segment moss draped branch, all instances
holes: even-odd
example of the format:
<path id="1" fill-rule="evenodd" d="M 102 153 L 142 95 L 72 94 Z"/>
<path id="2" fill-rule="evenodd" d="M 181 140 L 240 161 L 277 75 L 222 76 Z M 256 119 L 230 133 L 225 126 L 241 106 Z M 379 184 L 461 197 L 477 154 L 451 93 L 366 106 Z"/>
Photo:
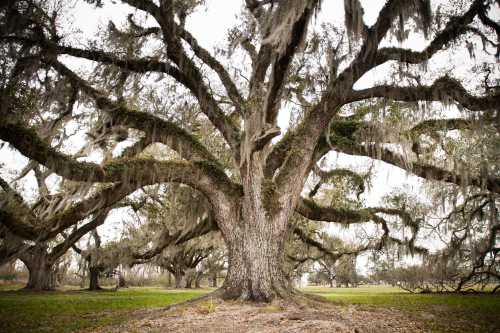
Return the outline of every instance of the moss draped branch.
<path id="1" fill-rule="evenodd" d="M 483 111 L 496 109 L 500 100 L 500 93 L 493 93 L 489 95 L 478 97 L 470 94 L 457 80 L 447 77 L 442 77 L 429 86 L 405 87 L 399 87 L 392 85 L 382 85 L 352 92 L 349 98 L 349 102 L 358 101 L 373 98 L 385 98 L 397 101 L 413 102 L 424 101 L 449 102 L 454 101 L 471 111 Z"/>
<path id="2" fill-rule="evenodd" d="M 469 31 L 466 25 L 471 24 L 475 16 L 482 12 L 483 8 L 482 1 L 475 1 L 464 14 L 460 16 L 452 17 L 447 23 L 444 29 L 437 33 L 436 35 L 429 45 L 422 51 L 415 51 L 408 49 L 389 47 L 378 49 L 375 65 L 380 65 L 390 60 L 395 60 L 412 64 L 416 64 L 424 62 L 430 59 L 435 54 L 452 41 Z"/>
<path id="3" fill-rule="evenodd" d="M 240 190 L 229 179 L 217 164 L 207 161 L 186 162 L 182 161 L 160 161 L 149 159 L 116 159 L 103 165 L 87 162 L 80 162 L 69 156 L 57 151 L 41 140 L 34 130 L 19 125 L 2 122 L 0 126 L 0 139 L 8 142 L 23 154 L 52 170 L 59 175 L 67 179 L 84 182 L 117 182 L 138 184 L 142 186 L 165 182 L 177 182 L 189 185 L 205 194 L 210 198 L 214 196 L 217 191 L 228 194 L 233 194 Z"/>
<path id="4" fill-rule="evenodd" d="M 335 147 L 335 150 L 350 155 L 364 156 L 383 161 L 407 171 L 423 179 L 431 180 L 442 181 L 459 185 L 469 185 L 481 188 L 485 188 L 496 193 L 500 193 L 500 178 L 492 176 L 487 176 L 483 177 L 477 176 L 470 176 L 466 179 L 461 175 L 449 170 L 432 165 L 417 161 L 408 162 L 403 156 L 386 148 L 381 148 L 373 144 L 369 145 L 362 145 L 354 144 L 352 145 L 340 145 Z"/>
<path id="5" fill-rule="evenodd" d="M 104 209 L 96 214 L 93 219 L 89 222 L 78 228 L 70 233 L 62 242 L 57 245 L 51 250 L 50 255 L 53 258 L 58 258 L 65 254 L 65 253 L 85 235 L 96 228 L 104 223 L 107 217 L 110 210 L 108 209 Z"/>
<path id="6" fill-rule="evenodd" d="M 217 225 L 212 218 L 209 217 L 204 219 L 199 223 L 187 230 L 180 230 L 172 234 L 167 229 L 163 231 L 159 237 L 156 245 L 151 249 L 142 253 L 135 252 L 131 256 L 136 261 L 142 263 L 153 258 L 169 246 L 182 244 L 190 240 L 204 235 L 210 232 L 219 230 Z"/>
<path id="7" fill-rule="evenodd" d="M 311 198 L 315 196 L 323 184 L 324 183 L 335 177 L 348 178 L 352 181 L 353 185 L 357 187 L 357 192 L 358 196 L 364 192 L 365 188 L 364 184 L 366 179 L 361 175 L 351 170 L 347 169 L 339 168 L 328 171 L 325 171 L 315 165 L 313 168 L 313 173 L 320 177 L 320 181 L 313 187 L 308 196 Z"/>
<path id="8" fill-rule="evenodd" d="M 148 1 L 147 5 L 139 1 L 131 0 L 126 2 L 151 14 L 159 24 L 163 34 L 163 41 L 165 42 L 167 55 L 170 60 L 175 63 L 183 75 L 185 80 L 181 82 L 189 89 L 198 100 L 200 108 L 210 121 L 220 132 L 230 147 L 232 148 L 235 159 L 239 161 L 240 131 L 237 125 L 228 117 L 225 114 L 216 101 L 205 83 L 200 69 L 190 57 L 186 53 L 180 39 L 180 30 L 174 19 L 174 5 L 172 1 L 166 0 L 161 2 L 159 7 Z M 197 53 L 201 54 L 199 48 Z"/>
<path id="9" fill-rule="evenodd" d="M 405 225 L 412 225 L 415 223 L 408 212 L 403 210 L 381 207 L 373 207 L 356 210 L 344 208 L 339 208 L 331 206 L 327 207 L 321 206 L 309 199 L 301 198 L 296 208 L 296 212 L 310 220 L 336 223 L 346 225 L 364 223 L 371 221 L 377 223 L 381 222 L 380 217 L 376 215 L 378 213 L 397 216 L 403 221 Z"/>
<path id="10" fill-rule="evenodd" d="M 95 99 L 97 105 L 111 116 L 113 120 L 113 125 L 123 125 L 140 130 L 145 132 L 147 137 L 153 142 L 160 142 L 169 146 L 184 158 L 189 160 L 193 159 L 202 160 L 208 160 L 215 163 L 216 159 L 201 142 L 188 132 L 173 122 L 167 121 L 146 112 L 142 112 L 128 109 L 126 106 L 118 102 L 114 102 L 89 84 L 64 65 L 56 60 L 52 59 L 46 61 L 60 73 L 66 77 L 88 95 Z"/>

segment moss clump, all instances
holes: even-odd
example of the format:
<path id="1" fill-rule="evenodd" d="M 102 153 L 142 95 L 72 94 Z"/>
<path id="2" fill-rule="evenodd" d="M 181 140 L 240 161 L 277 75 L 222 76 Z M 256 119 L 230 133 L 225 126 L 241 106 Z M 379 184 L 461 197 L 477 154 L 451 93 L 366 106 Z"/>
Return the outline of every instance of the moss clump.
<path id="1" fill-rule="evenodd" d="M 105 171 L 111 174 L 114 174 L 123 173 L 127 171 L 128 166 L 127 166 L 125 161 L 119 161 L 121 162 L 116 162 L 110 163 L 105 166 Z"/>
<path id="2" fill-rule="evenodd" d="M 227 182 L 229 181 L 229 179 L 224 170 L 223 166 L 219 163 L 215 161 L 197 161 L 193 162 L 195 166 L 201 169 L 207 174 L 218 180 L 216 181 Z"/>
<path id="3" fill-rule="evenodd" d="M 263 200 L 262 204 L 265 209 L 269 215 L 275 215 L 281 208 L 281 204 L 279 200 L 279 194 L 277 186 L 272 180 L 265 179 L 262 184 L 262 200 Z"/>
<path id="4" fill-rule="evenodd" d="M 304 199 L 303 202 L 307 208 L 308 207 L 312 212 L 313 214 L 313 216 L 317 216 L 321 215 L 321 207 L 318 205 L 312 200 Z"/>

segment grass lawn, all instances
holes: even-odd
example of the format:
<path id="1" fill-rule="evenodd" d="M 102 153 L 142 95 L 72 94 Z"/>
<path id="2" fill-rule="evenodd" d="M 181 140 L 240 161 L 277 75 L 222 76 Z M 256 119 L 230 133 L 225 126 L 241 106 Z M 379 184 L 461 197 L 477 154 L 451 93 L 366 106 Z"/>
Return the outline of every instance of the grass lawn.
<path id="1" fill-rule="evenodd" d="M 0 332 L 71 332 L 80 329 L 94 327 L 126 321 L 133 310 L 162 307 L 187 300 L 207 293 L 212 289 L 188 290 L 171 290 L 149 287 L 121 289 L 117 292 L 93 292 L 70 290 L 40 293 L 17 291 L 21 286 L 0 286 Z M 384 309 L 402 311 L 412 319 L 425 322 L 427 327 L 435 332 L 500 332 L 500 297 L 487 295 L 444 295 L 412 294 L 393 287 L 375 286 L 377 287 L 339 288 L 311 287 L 302 289 L 306 292 L 320 295 L 337 304 L 344 306 L 356 306 L 363 310 Z"/>
<path id="2" fill-rule="evenodd" d="M 78 329 L 116 323 L 127 319 L 127 313 L 132 310 L 161 307 L 187 300 L 207 293 L 210 289 L 184 290 L 170 290 L 146 287 L 140 288 L 130 288 L 122 289 L 117 292 L 106 291 L 94 292 L 70 290 L 40 293 L 19 291 L 6 291 L 18 288 L 21 286 L 0 286 L 0 327 L 0 332 L 27 332 L 71 332 Z"/>
<path id="3" fill-rule="evenodd" d="M 500 295 L 479 295 L 469 294 L 465 295 L 451 294 L 413 294 L 394 287 L 382 286 L 365 286 L 356 288 L 342 288 L 308 287 L 302 290 L 306 292 L 322 296 L 339 305 L 355 305 L 366 309 L 382 307 L 406 311 L 408 315 L 417 320 L 422 320 L 426 322 L 426 326 L 436 332 L 500 332 Z"/>

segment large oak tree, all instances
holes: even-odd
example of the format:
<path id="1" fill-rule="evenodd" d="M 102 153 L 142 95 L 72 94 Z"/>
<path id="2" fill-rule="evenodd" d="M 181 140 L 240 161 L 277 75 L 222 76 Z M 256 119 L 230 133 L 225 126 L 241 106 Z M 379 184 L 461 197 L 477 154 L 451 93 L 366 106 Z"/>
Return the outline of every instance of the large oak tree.
<path id="1" fill-rule="evenodd" d="M 356 177 L 352 171 L 336 170 L 330 172 L 318 168 L 318 161 L 332 151 L 384 161 L 425 179 L 483 188 L 493 193 L 500 194 L 500 179 L 496 173 L 471 168 L 466 176 L 457 170 L 421 157 L 421 136 L 473 127 L 475 121 L 490 127 L 498 122 L 499 90 L 489 88 L 488 70 L 484 72 L 486 91 L 470 91 L 457 79 L 444 75 L 430 82 L 413 73 L 412 65 L 426 64 L 435 55 L 450 49 L 452 45 L 467 45 L 467 38 L 480 36 L 486 52 L 498 46 L 499 26 L 488 15 L 495 1 L 477 0 L 444 11 L 434 17 L 428 0 L 388 0 L 382 7 L 374 24 L 368 27 L 363 20 L 363 8 L 359 0 L 344 0 L 345 21 L 342 27 L 326 25 L 321 34 L 314 24 L 315 15 L 321 12 L 321 0 L 245 0 L 241 25 L 230 32 L 231 45 L 223 52 L 213 53 L 203 47 L 186 28 L 186 19 L 202 1 L 150 0 L 121 0 L 135 10 L 122 28 L 111 22 L 100 44 L 83 47 L 68 42 L 61 33 L 58 14 L 40 1 L 7 1 L 2 7 L 0 40 L 3 46 L 16 53 L 17 62 L 7 82 L 30 72 L 33 67 L 42 68 L 48 77 L 66 82 L 94 113 L 101 115 L 105 126 L 142 133 L 128 151 L 139 152 L 151 144 L 161 143 L 177 154 L 166 160 L 135 154 L 112 159 L 101 165 L 79 160 L 54 148 L 26 123 L 15 118 L 16 108 L 29 107 L 20 100 L 14 84 L 2 87 L 2 108 L 0 114 L 0 139 L 8 142 L 20 152 L 66 179 L 89 183 L 112 183 L 115 198 L 122 198 L 136 188 L 158 183 L 173 182 L 185 184 L 203 193 L 210 204 L 214 219 L 225 240 L 229 254 L 228 274 L 220 291 L 223 297 L 258 301 L 291 296 L 293 291 L 283 270 L 285 242 L 296 227 L 291 221 L 294 212 L 312 220 L 350 224 L 371 221 L 381 226 L 384 232 L 376 247 L 391 241 L 413 245 L 414 239 L 398 240 L 391 237 L 384 216 L 397 216 L 402 224 L 419 229 L 404 210 L 383 207 L 352 209 L 321 206 L 314 201 L 314 192 L 306 199 L 303 194 L 309 174 L 314 173 L 326 182 L 331 176 Z M 421 112 L 418 102 L 457 104 L 465 111 L 459 119 L 433 118 L 414 123 L 406 132 L 398 133 L 411 143 L 413 151 L 401 153 L 377 125 L 371 108 L 357 108 L 363 101 L 372 100 L 413 104 L 413 112 Z M 392 81 L 360 90 L 353 87 L 370 70 L 391 62 L 399 63 L 407 84 L 401 86 Z M 217 133 L 201 131 L 171 117 L 164 117 L 165 102 L 174 105 L 177 115 L 197 109 Z M 403 42 L 409 35 L 410 28 L 427 39 L 429 44 L 422 51 L 381 45 L 392 36 Z M 92 61 L 96 67 L 92 73 L 78 73 L 65 62 L 68 56 Z M 277 126 L 280 114 L 290 113 L 292 102 L 298 115 L 296 123 L 285 130 Z M 7 207 L 2 207 L 1 215 L 11 227 L 23 224 Z M 189 92 L 190 98 L 182 104 L 168 99 L 168 93 L 179 97 L 179 91 Z M 214 135 L 225 143 L 222 148 L 213 144 Z M 237 66 L 221 57 L 221 53 L 237 62 Z M 144 26 L 135 16 L 147 17 Z M 98 6 L 105 1 L 92 1 Z M 473 121 L 466 115 L 475 114 Z"/>

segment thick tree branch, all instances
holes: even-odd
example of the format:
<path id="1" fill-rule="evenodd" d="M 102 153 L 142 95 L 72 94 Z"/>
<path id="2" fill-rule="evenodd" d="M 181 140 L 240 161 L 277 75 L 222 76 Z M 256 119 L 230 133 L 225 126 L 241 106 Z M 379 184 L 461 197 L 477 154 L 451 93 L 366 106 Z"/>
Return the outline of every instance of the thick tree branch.
<path id="1" fill-rule="evenodd" d="M 33 229 L 36 227 L 36 219 L 35 215 L 17 192 L 11 188 L 7 182 L 0 176 L 0 186 L 4 192 L 0 191 L 0 223 L 7 227 L 11 232 L 22 237 L 27 236 L 32 237 L 36 235 Z"/>
<path id="2" fill-rule="evenodd" d="M 133 7 L 143 11 L 149 14 L 155 18 L 158 19 L 160 12 L 158 6 L 155 5 L 153 1 L 149 0 L 123 0 L 121 1 Z"/>
<path id="3" fill-rule="evenodd" d="M 403 221 L 405 225 L 412 225 L 415 223 L 409 214 L 403 210 L 380 207 L 366 208 L 355 210 L 331 207 L 324 207 L 320 206 L 313 201 L 308 199 L 302 198 L 299 202 L 296 208 L 296 212 L 310 220 L 336 223 L 346 225 L 362 223 L 373 221 L 375 223 L 382 224 L 380 218 L 380 217 L 375 214 L 383 214 L 397 216 Z"/>
<path id="4" fill-rule="evenodd" d="M 334 169 L 330 171 L 325 171 L 321 169 L 317 166 L 313 166 L 313 173 L 320 177 L 320 181 L 314 186 L 308 195 L 310 199 L 315 196 L 322 185 L 330 179 L 335 177 L 350 178 L 354 185 L 358 188 L 357 192 L 358 196 L 364 192 L 365 188 L 364 184 L 365 182 L 365 178 L 359 174 L 351 170 L 347 169 Z"/>
<path id="5" fill-rule="evenodd" d="M 136 184 L 142 186 L 165 182 L 176 182 L 183 183 L 199 190 L 210 198 L 219 197 L 217 191 L 228 194 L 234 194 L 240 191 L 229 179 L 221 168 L 213 163 L 205 161 L 188 162 L 174 161 L 159 161 L 147 159 L 117 159 L 103 165 L 86 162 L 80 162 L 65 154 L 58 152 L 41 140 L 33 130 L 18 125 L 2 122 L 0 126 L 0 139 L 9 142 L 24 155 L 35 160 L 65 178 L 76 181 L 89 182 L 121 182 L 127 184 Z"/>
<path id="6" fill-rule="evenodd" d="M 153 71 L 167 74 L 180 82 L 185 81 L 185 78 L 178 68 L 168 63 L 151 58 L 128 58 L 124 59 L 116 56 L 116 55 L 97 49 L 82 49 L 68 46 L 60 45 L 48 40 L 14 36 L 2 36 L 0 39 L 7 41 L 15 42 L 25 44 L 37 44 L 44 48 L 47 52 L 60 55 L 68 55 L 93 61 L 104 64 L 113 65 L 125 70 L 140 73 L 145 73 Z"/>
<path id="7" fill-rule="evenodd" d="M 171 235 L 167 228 L 162 232 L 157 243 L 155 247 L 143 253 L 136 253 L 132 254 L 133 259 L 142 261 L 151 259 L 162 252 L 166 248 L 171 245 L 179 245 L 188 241 L 195 238 L 200 237 L 212 231 L 218 231 L 218 226 L 212 218 L 209 217 L 204 219 L 193 227 L 187 230 L 180 230 Z"/>
<path id="8" fill-rule="evenodd" d="M 109 213 L 109 209 L 105 209 L 97 214 L 93 219 L 93 220 L 78 228 L 65 237 L 64 241 L 54 247 L 49 254 L 52 260 L 56 260 L 67 252 L 74 244 L 80 240 L 80 238 L 104 223 Z"/>
<path id="9" fill-rule="evenodd" d="M 224 86 L 229 97 L 233 103 L 236 109 L 239 113 L 244 104 L 244 100 L 229 74 L 222 64 L 214 57 L 207 50 L 200 46 L 196 39 L 187 31 L 183 28 L 176 24 L 176 28 L 182 38 L 189 44 L 196 56 L 200 59 L 212 69 L 216 72 L 219 78 Z"/>
<path id="10" fill-rule="evenodd" d="M 500 93 L 496 93 L 485 96 L 479 97 L 471 95 L 458 81 L 448 77 L 442 77 L 434 82 L 431 86 L 403 87 L 388 85 L 377 86 L 352 92 L 349 98 L 349 102 L 359 101 L 371 98 L 385 98 L 398 101 L 412 102 L 423 101 L 434 101 L 447 103 L 454 101 L 458 103 L 462 106 L 472 111 L 482 111 L 493 110 L 497 108 L 500 101 Z"/>
<path id="11" fill-rule="evenodd" d="M 91 86 L 72 71 L 58 61 L 52 60 L 48 62 L 60 73 L 68 78 L 84 92 L 94 98 L 98 106 L 112 117 L 114 125 L 125 125 L 145 132 L 146 136 L 150 137 L 153 142 L 160 142 L 169 146 L 187 160 L 208 160 L 215 163 L 217 159 L 192 135 L 173 122 L 167 121 L 146 112 L 135 111 L 128 109 L 125 105 L 112 101 L 99 91 Z"/>
<path id="12" fill-rule="evenodd" d="M 380 148 L 374 145 L 364 146 L 359 145 L 351 146 L 341 146 L 335 146 L 335 149 L 346 154 L 353 155 L 364 156 L 380 160 L 398 167 L 424 179 L 431 180 L 442 181 L 459 185 L 469 185 L 477 187 L 484 188 L 496 193 L 500 193 L 500 179 L 495 177 L 486 177 L 470 176 L 466 179 L 461 175 L 451 171 L 431 165 L 416 161 L 408 163 L 404 157 L 386 148 Z"/>
<path id="13" fill-rule="evenodd" d="M 481 1 L 475 1 L 467 11 L 463 15 L 451 18 L 448 22 L 443 30 L 438 33 L 427 47 L 422 51 L 413 51 L 408 49 L 404 49 L 391 47 L 383 48 L 378 51 L 375 64 L 378 66 L 390 60 L 394 60 L 413 64 L 417 64 L 428 60 L 435 54 L 452 41 L 456 39 L 468 31 L 467 25 L 471 23 L 476 15 L 481 12 Z"/>
<path id="14" fill-rule="evenodd" d="M 175 63 L 186 78 L 185 84 L 198 99 L 201 110 L 221 133 L 226 141 L 232 149 L 235 160 L 239 161 L 240 145 L 240 132 L 238 126 L 228 117 L 224 113 L 216 101 L 206 85 L 200 70 L 194 62 L 186 53 L 182 45 L 180 38 L 180 32 L 174 18 L 174 3 L 170 0 L 165 0 L 160 3 L 159 13 L 156 18 L 162 30 L 168 58 Z"/>
<path id="15" fill-rule="evenodd" d="M 204 83 L 201 74 L 192 61 L 184 53 L 182 60 L 191 62 L 189 68 L 185 67 L 189 65 L 183 63 L 183 66 L 178 68 L 166 63 L 152 59 L 120 59 L 115 56 L 100 50 L 88 50 L 58 45 L 46 40 L 32 40 L 27 38 L 23 38 L 6 36 L 1 39 L 15 41 L 23 43 L 34 42 L 39 44 L 48 52 L 54 54 L 65 54 L 119 67 L 123 69 L 141 73 L 146 73 L 152 71 L 166 73 L 188 88 L 191 92 L 198 100 L 201 109 L 207 116 L 212 123 L 221 133 L 231 147 L 239 147 L 239 129 L 222 111 Z M 55 60 L 50 60 L 51 65 L 57 66 Z M 231 90 L 230 96 L 235 97 L 235 92 Z"/>
<path id="16" fill-rule="evenodd" d="M 282 90 L 286 80 L 286 76 L 291 63 L 300 45 L 303 41 L 307 32 L 308 25 L 316 4 L 311 4 L 310 6 L 306 5 L 303 11 L 298 18 L 296 18 L 287 34 L 289 34 L 288 42 L 284 47 L 283 51 L 274 52 L 274 56 L 270 80 L 264 107 L 266 123 L 275 124 L 279 110 Z M 274 27 L 275 29 L 279 29 L 281 27 Z M 279 14 L 280 9 L 278 9 Z"/>
<path id="17" fill-rule="evenodd" d="M 480 122 L 473 120 L 469 120 L 461 118 L 448 118 L 444 119 L 431 119 L 425 120 L 419 123 L 406 132 L 411 136 L 418 136 L 423 134 L 427 134 L 438 131 L 448 131 L 452 130 L 465 129 L 472 129 L 475 124 Z"/>

